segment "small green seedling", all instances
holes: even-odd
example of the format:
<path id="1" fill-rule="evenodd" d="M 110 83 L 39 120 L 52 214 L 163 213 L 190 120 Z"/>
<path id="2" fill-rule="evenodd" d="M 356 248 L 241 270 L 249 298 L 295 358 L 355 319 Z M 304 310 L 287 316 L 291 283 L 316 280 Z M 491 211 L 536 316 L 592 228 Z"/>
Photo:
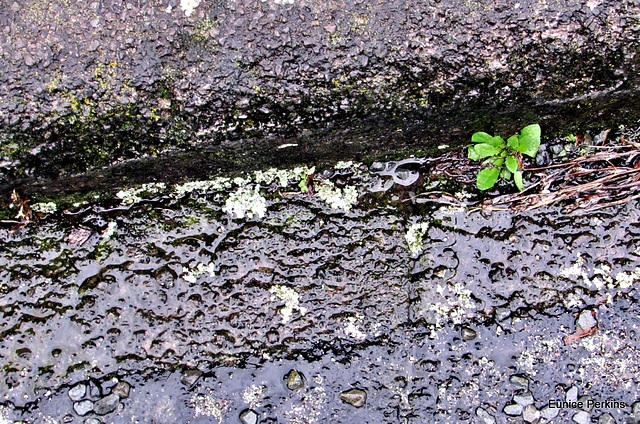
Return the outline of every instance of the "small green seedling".
<path id="1" fill-rule="evenodd" d="M 474 160 L 486 159 L 483 163 L 484 167 L 477 175 L 477 187 L 481 190 L 486 190 L 492 188 L 500 177 L 510 180 L 512 176 L 518 190 L 523 191 L 522 166 L 522 154 L 535 158 L 540 145 L 541 128 L 537 123 L 523 128 L 520 133 L 512 136 L 506 141 L 501 136 L 492 136 L 483 132 L 474 133 L 471 140 L 474 144 L 469 146 L 468 155 L 469 159 Z"/>

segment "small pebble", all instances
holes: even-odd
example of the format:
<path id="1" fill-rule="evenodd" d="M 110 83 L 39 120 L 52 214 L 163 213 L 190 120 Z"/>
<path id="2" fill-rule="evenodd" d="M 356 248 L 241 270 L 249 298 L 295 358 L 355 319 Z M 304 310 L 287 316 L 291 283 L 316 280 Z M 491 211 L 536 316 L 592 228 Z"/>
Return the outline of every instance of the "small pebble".
<path id="1" fill-rule="evenodd" d="M 303 374 L 295 370 L 291 370 L 286 376 L 286 384 L 288 389 L 293 391 L 298 390 L 304 387 L 304 382 L 305 380 Z"/>
<path id="2" fill-rule="evenodd" d="M 112 388 L 111 393 L 116 395 L 123 399 L 127 398 L 129 395 L 131 386 L 128 383 L 124 382 L 119 382 Z"/>
<path id="3" fill-rule="evenodd" d="M 566 401 L 569 402 L 577 402 L 578 396 L 578 388 L 575 386 L 573 386 L 567 390 L 566 395 Z"/>
<path id="4" fill-rule="evenodd" d="M 534 405 L 530 404 L 525 407 L 523 413 L 523 419 L 525 422 L 532 423 L 537 421 L 540 417 L 540 412 Z"/>
<path id="5" fill-rule="evenodd" d="M 84 421 L 84 424 L 103 424 L 97 419 L 93 418 L 89 418 Z"/>
<path id="6" fill-rule="evenodd" d="M 242 424 L 256 424 L 258 421 L 258 414 L 254 411 L 250 409 L 245 409 L 240 413 L 239 418 Z"/>
<path id="7" fill-rule="evenodd" d="M 202 372 L 198 370 L 187 370 L 182 373 L 181 379 L 180 381 L 185 385 L 189 387 L 193 386 L 198 380 L 201 376 Z"/>
<path id="8" fill-rule="evenodd" d="M 366 402 L 367 396 L 365 391 L 360 389 L 351 389 L 341 393 L 340 398 L 343 401 L 357 408 L 362 407 Z"/>
<path id="9" fill-rule="evenodd" d="M 576 322 L 576 328 L 580 329 L 587 332 L 597 325 L 597 322 L 591 310 L 583 310 L 580 314 Z"/>
<path id="10" fill-rule="evenodd" d="M 83 416 L 92 411 L 94 407 L 94 403 L 92 401 L 88 400 L 84 400 L 82 401 L 76 402 L 72 405 L 74 410 L 78 415 Z"/>
<path id="11" fill-rule="evenodd" d="M 102 388 L 99 384 L 99 383 L 93 380 L 89 380 L 87 395 L 90 397 L 94 399 L 99 398 L 102 396 Z"/>
<path id="12" fill-rule="evenodd" d="M 572 420 L 577 423 L 580 424 L 588 424 L 590 421 L 590 415 L 588 412 L 584 411 L 580 411 L 573 415 Z"/>
<path id="13" fill-rule="evenodd" d="M 506 319 L 511 315 L 511 311 L 509 309 L 502 307 L 495 309 L 496 317 L 497 321 L 502 321 Z"/>
<path id="14" fill-rule="evenodd" d="M 494 417 L 487 411 L 483 408 L 479 406 L 476 410 L 476 415 L 483 420 L 484 424 L 496 424 L 496 421 Z"/>
<path id="15" fill-rule="evenodd" d="M 523 409 L 522 405 L 516 404 L 508 404 L 510 405 L 506 405 L 503 411 L 506 415 L 513 416 L 517 416 L 522 415 L 523 411 Z"/>
<path id="16" fill-rule="evenodd" d="M 531 405 L 535 403 L 535 401 L 531 393 L 527 392 L 522 394 L 514 395 L 513 400 L 516 403 L 524 407 Z"/>
<path id="17" fill-rule="evenodd" d="M 559 408 L 549 408 L 547 405 L 540 410 L 540 413 L 541 417 L 546 419 L 547 420 L 551 420 L 557 417 L 559 413 Z"/>
<path id="18" fill-rule="evenodd" d="M 105 415 L 116 410 L 120 402 L 120 398 L 116 393 L 112 393 L 108 395 L 95 402 L 93 408 L 95 413 L 99 415 Z"/>
<path id="19" fill-rule="evenodd" d="M 522 375 L 516 374 L 517 375 L 512 375 L 510 378 L 510 382 L 515 385 L 528 390 L 529 382 L 528 378 Z"/>
<path id="20" fill-rule="evenodd" d="M 616 421 L 612 415 L 608 413 L 601 414 L 598 420 L 598 424 L 616 424 Z"/>
<path id="21" fill-rule="evenodd" d="M 68 394 L 69 398 L 73 401 L 79 401 L 83 399 L 86 393 L 86 385 L 80 383 L 70 389 L 69 390 Z"/>
<path id="22" fill-rule="evenodd" d="M 461 333 L 463 340 L 468 341 L 474 340 L 477 336 L 477 332 L 472 329 L 467 327 L 463 327 L 461 330 Z"/>

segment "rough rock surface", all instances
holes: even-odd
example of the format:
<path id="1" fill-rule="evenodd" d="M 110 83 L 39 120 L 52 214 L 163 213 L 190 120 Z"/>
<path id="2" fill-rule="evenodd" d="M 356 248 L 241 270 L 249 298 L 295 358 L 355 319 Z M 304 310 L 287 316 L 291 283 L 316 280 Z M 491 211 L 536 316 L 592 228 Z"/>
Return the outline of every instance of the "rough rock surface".
<path id="1" fill-rule="evenodd" d="M 508 125 L 489 116 L 516 109 L 520 120 L 545 118 L 544 108 L 618 92 L 628 94 L 636 88 L 640 73 L 638 50 L 640 4 L 632 0 L 506 1 L 482 0 L 392 1 L 226 0 L 203 2 L 193 10 L 185 10 L 177 0 L 129 1 L 1 0 L 0 9 L 0 179 L 7 183 L 28 176 L 58 177 L 131 158 L 156 154 L 166 148 L 187 147 L 197 143 L 270 136 L 278 139 L 311 134 L 330 127 L 351 130 L 379 123 L 392 134 L 396 129 L 428 135 L 469 133 L 474 128 L 460 128 L 460 122 L 468 119 L 469 126 Z M 326 139 L 305 139 L 309 155 Z M 626 112 L 616 114 L 615 119 L 622 120 Z M 393 146 L 394 138 L 381 143 Z M 569 108 L 576 117 L 581 111 Z"/>

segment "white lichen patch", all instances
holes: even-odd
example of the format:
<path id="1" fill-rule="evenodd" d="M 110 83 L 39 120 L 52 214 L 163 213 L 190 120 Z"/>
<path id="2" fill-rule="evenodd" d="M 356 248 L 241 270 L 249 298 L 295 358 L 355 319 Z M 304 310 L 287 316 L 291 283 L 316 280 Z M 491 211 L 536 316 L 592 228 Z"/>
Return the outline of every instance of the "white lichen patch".
<path id="1" fill-rule="evenodd" d="M 183 270 L 182 278 L 186 281 L 191 283 L 195 283 L 197 276 L 207 273 L 212 277 L 216 276 L 215 275 L 215 263 L 211 262 L 207 264 L 202 263 L 198 263 L 194 268 L 189 268 L 183 267 L 182 272 Z"/>
<path id="2" fill-rule="evenodd" d="M 358 167 L 362 165 L 361 163 L 353 161 L 339 161 L 334 165 L 334 169 L 340 170 L 342 169 L 346 169 L 354 167 Z"/>
<path id="3" fill-rule="evenodd" d="M 436 292 L 442 297 L 442 301 L 430 303 L 426 310 L 433 313 L 434 323 L 436 328 L 442 328 L 448 322 L 458 325 L 466 322 L 474 316 L 476 312 L 476 305 L 472 297 L 472 292 L 461 283 L 457 283 L 444 285 L 438 283 L 435 287 Z"/>
<path id="4" fill-rule="evenodd" d="M 581 277 L 589 279 L 583 266 L 584 260 L 579 252 L 576 261 L 570 266 L 560 270 L 559 275 L 566 278 L 574 278 Z"/>
<path id="5" fill-rule="evenodd" d="M 361 321 L 362 317 L 358 315 L 354 317 L 350 317 L 345 320 L 345 324 L 343 330 L 346 336 L 353 338 L 359 341 L 363 341 L 366 337 L 366 335 L 357 324 L 358 321 Z"/>
<path id="6" fill-rule="evenodd" d="M 348 211 L 357 203 L 359 195 L 355 186 L 347 186 L 342 189 L 335 187 L 335 184 L 329 180 L 321 180 L 316 183 L 315 188 L 317 197 L 324 201 L 333 209 Z"/>
<path id="7" fill-rule="evenodd" d="M 590 353 L 582 357 L 579 363 L 578 374 L 582 376 L 583 381 L 595 382 L 599 380 L 610 381 L 615 381 L 617 385 L 628 390 L 637 386 L 637 377 L 640 373 L 640 352 L 634 339 L 626 338 L 625 332 L 621 332 L 617 329 L 604 330 L 600 329 L 591 336 L 580 339 L 581 345 Z"/>
<path id="8" fill-rule="evenodd" d="M 254 172 L 254 179 L 256 183 L 263 183 L 267 185 L 276 182 L 279 187 L 287 187 L 290 181 L 294 181 L 297 182 L 302 180 L 306 180 L 307 177 L 315 172 L 315 167 L 296 167 L 292 169 L 281 169 L 271 168 L 265 171 L 258 171 Z"/>
<path id="9" fill-rule="evenodd" d="M 266 214 L 267 207 L 266 204 L 266 200 L 260 193 L 260 188 L 258 184 L 254 186 L 249 186 L 241 187 L 235 192 L 230 195 L 222 209 L 225 212 L 235 216 L 237 218 L 253 218 L 254 215 L 261 218 Z"/>
<path id="10" fill-rule="evenodd" d="M 570 266 L 560 270 L 559 275 L 565 278 L 581 281 L 584 286 L 591 289 L 601 290 L 605 288 L 614 289 L 627 289 L 631 287 L 635 281 L 640 280 L 640 267 L 637 267 L 634 271 L 620 272 L 613 276 L 612 270 L 611 266 L 605 263 L 600 264 L 591 268 L 586 265 L 584 260 L 579 252 L 577 260 Z"/>
<path id="11" fill-rule="evenodd" d="M 190 193 L 194 191 L 214 191 L 226 189 L 231 187 L 231 179 L 224 177 L 209 180 L 199 181 L 195 181 L 178 184 L 174 186 L 174 195 L 179 197 L 185 194 Z"/>
<path id="12" fill-rule="evenodd" d="M 36 203 L 32 205 L 31 206 L 31 210 L 35 212 L 38 212 L 48 214 L 55 213 L 57 210 L 57 205 L 53 202 L 48 202 L 44 203 Z"/>
<path id="13" fill-rule="evenodd" d="M 0 406 L 0 424 L 14 424 L 14 422 L 9 420 L 7 417 L 8 413 L 7 409 L 3 406 Z"/>
<path id="14" fill-rule="evenodd" d="M 151 195 L 160 193 L 166 189 L 166 185 L 163 183 L 148 183 L 141 186 L 142 187 L 131 188 L 119 191 L 115 196 L 122 200 L 122 204 L 128 205 L 140 202 L 143 198 L 141 197 L 143 193 L 149 194 Z"/>
<path id="15" fill-rule="evenodd" d="M 429 227 L 429 223 L 424 222 L 422 223 L 415 223 L 411 225 L 405 235 L 405 239 L 408 247 L 413 256 L 420 254 L 422 250 L 423 242 L 423 238 L 427 231 Z"/>
<path id="16" fill-rule="evenodd" d="M 263 384 L 259 386 L 254 384 L 249 386 L 243 391 L 242 396 L 243 402 L 251 408 L 256 409 L 262 406 L 266 391 L 266 386 Z"/>
<path id="17" fill-rule="evenodd" d="M 222 424 L 225 413 L 229 410 L 231 402 L 227 400 L 216 399 L 213 392 L 208 387 L 206 393 L 197 393 L 191 398 L 190 403 L 194 410 L 194 417 L 198 417 L 202 416 L 211 418 L 212 420 L 207 422 Z"/>
<path id="18" fill-rule="evenodd" d="M 619 272 L 615 277 L 615 282 L 620 288 L 625 289 L 630 287 L 636 282 L 640 281 L 640 267 L 636 267 L 634 271 L 624 272 Z"/>
<path id="19" fill-rule="evenodd" d="M 323 387 L 315 387 L 310 389 L 300 401 L 291 403 L 290 409 L 284 411 L 285 422 L 291 424 L 314 424 L 326 421 L 322 418 L 325 414 L 325 410 L 328 401 L 326 392 Z"/>
<path id="20" fill-rule="evenodd" d="M 117 223 L 114 221 L 110 221 L 105 230 L 102 232 L 101 237 L 102 239 L 107 240 L 111 238 L 115 232 L 117 228 Z"/>
<path id="21" fill-rule="evenodd" d="M 180 7 L 184 12 L 187 17 L 192 15 L 195 9 L 200 5 L 201 1 L 202 0 L 181 0 L 180 5 Z"/>
<path id="22" fill-rule="evenodd" d="M 272 295 L 272 300 L 277 300 L 282 301 L 285 303 L 284 307 L 279 310 L 282 315 L 282 320 L 284 324 L 290 322 L 294 310 L 297 309 L 302 315 L 306 315 L 307 309 L 299 305 L 299 294 L 291 288 L 281 285 L 276 285 L 269 290 Z"/>
<path id="23" fill-rule="evenodd" d="M 522 341 L 523 347 L 520 354 L 516 359 L 516 363 L 522 372 L 531 376 L 538 375 L 538 370 L 542 364 L 552 364 L 557 361 L 564 346 L 560 337 L 545 339 L 538 336 Z"/>

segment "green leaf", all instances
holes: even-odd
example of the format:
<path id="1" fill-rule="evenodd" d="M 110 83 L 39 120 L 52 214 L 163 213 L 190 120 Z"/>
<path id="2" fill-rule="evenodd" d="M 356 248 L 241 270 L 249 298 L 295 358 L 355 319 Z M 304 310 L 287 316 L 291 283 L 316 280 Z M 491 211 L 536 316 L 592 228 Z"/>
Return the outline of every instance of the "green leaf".
<path id="1" fill-rule="evenodd" d="M 494 165 L 498 167 L 502 166 L 504 162 L 504 157 L 497 157 L 493 162 Z"/>
<path id="2" fill-rule="evenodd" d="M 500 171 L 498 168 L 494 167 L 492 168 L 485 168 L 480 171 L 477 175 L 477 185 L 478 189 L 482 190 L 486 190 L 492 188 L 495 184 L 498 178 Z"/>
<path id="3" fill-rule="evenodd" d="M 505 165 L 508 170 L 513 173 L 517 172 L 518 166 L 518 159 L 511 155 L 506 157 Z"/>
<path id="4" fill-rule="evenodd" d="M 500 177 L 505 179 L 508 180 L 511 178 L 512 173 L 507 169 L 502 169 L 500 173 Z"/>
<path id="5" fill-rule="evenodd" d="M 306 178 L 303 178 L 298 184 L 299 187 L 301 192 L 308 192 L 309 190 L 309 189 L 306 183 Z"/>
<path id="6" fill-rule="evenodd" d="M 540 146 L 540 142 L 541 130 L 539 124 L 534 124 L 526 127 L 521 130 L 521 135 L 519 138 L 519 146 L 515 149 L 533 158 L 535 157 Z"/>
<path id="7" fill-rule="evenodd" d="M 472 160 L 476 160 L 483 159 L 476 153 L 475 148 L 475 146 L 471 145 L 473 146 L 469 146 L 468 151 L 468 158 Z"/>
<path id="8" fill-rule="evenodd" d="M 502 150 L 502 148 L 498 147 L 486 143 L 482 143 L 474 146 L 475 153 L 480 157 L 478 158 L 483 158 L 498 155 Z"/>
<path id="9" fill-rule="evenodd" d="M 523 184 L 522 171 L 516 171 L 514 174 L 514 181 L 519 191 L 523 191 Z"/>
<path id="10" fill-rule="evenodd" d="M 477 132 L 472 135 L 471 141 L 475 143 L 490 143 L 490 142 L 493 138 L 492 136 L 487 133 L 483 132 Z"/>
<path id="11" fill-rule="evenodd" d="M 486 142 L 496 147 L 500 147 L 502 150 L 506 146 L 506 142 L 505 141 L 502 137 L 498 136 L 494 136 L 491 140 L 492 141 Z"/>
<path id="12" fill-rule="evenodd" d="M 517 135 L 512 135 L 507 141 L 507 145 L 515 150 L 517 150 L 520 143 L 520 137 Z"/>
<path id="13" fill-rule="evenodd" d="M 539 124 L 534 124 L 524 127 L 521 131 L 521 135 L 527 137 L 531 137 L 539 140 L 541 136 L 541 128 Z"/>
<path id="14" fill-rule="evenodd" d="M 533 139 L 529 137 L 524 137 L 526 138 L 521 137 L 519 148 L 515 149 L 533 158 L 535 157 L 539 148 L 540 144 L 540 139 Z"/>

